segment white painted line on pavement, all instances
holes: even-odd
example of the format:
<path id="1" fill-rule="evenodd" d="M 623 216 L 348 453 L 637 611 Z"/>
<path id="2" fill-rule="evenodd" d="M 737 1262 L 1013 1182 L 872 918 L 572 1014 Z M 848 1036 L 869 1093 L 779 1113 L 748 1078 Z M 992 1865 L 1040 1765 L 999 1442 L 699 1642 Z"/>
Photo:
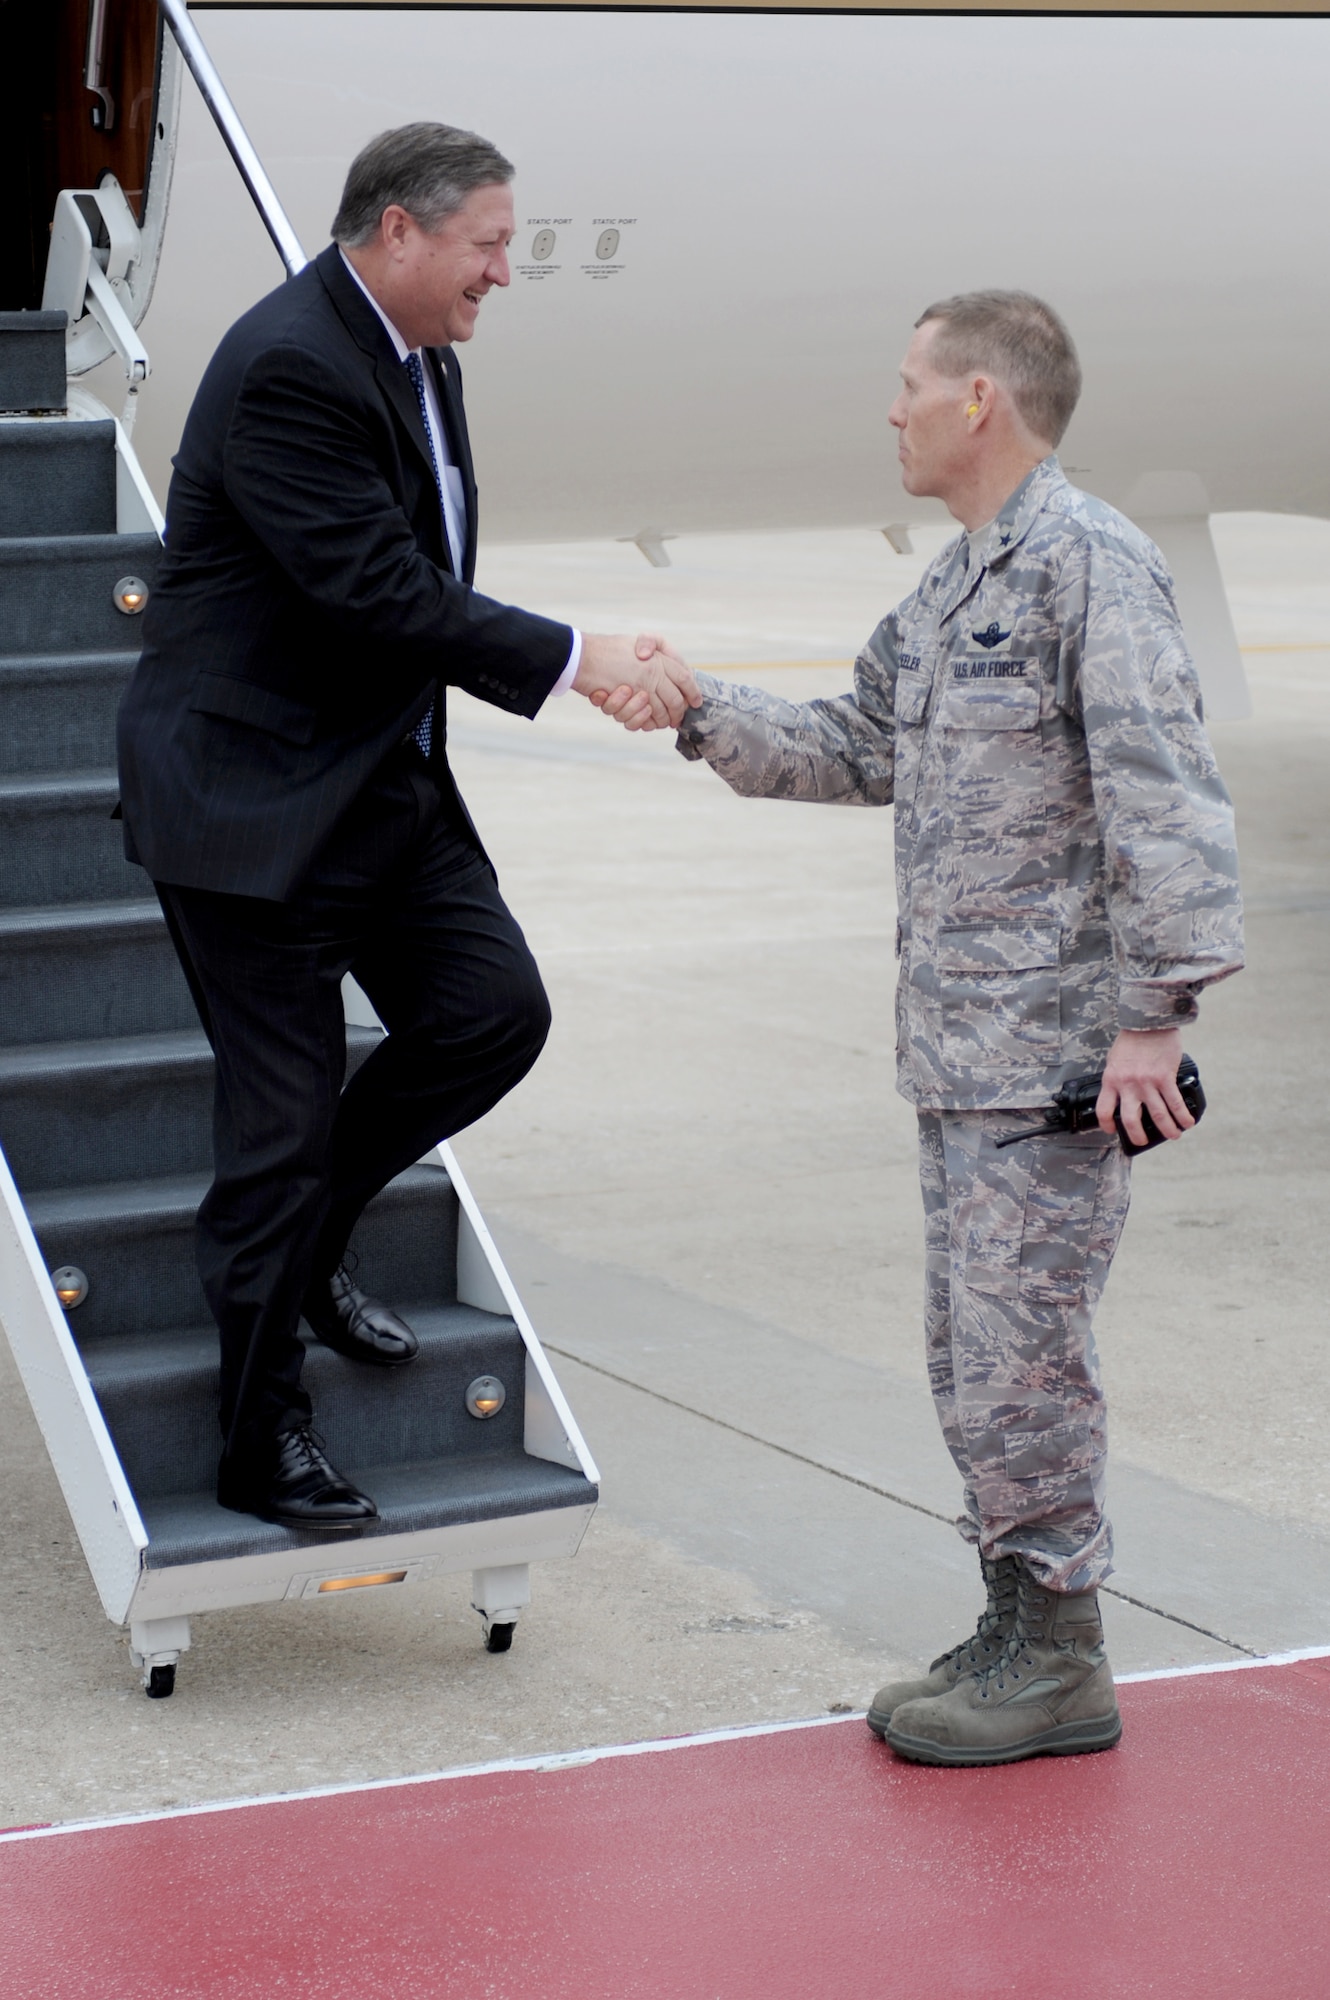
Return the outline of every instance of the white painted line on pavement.
<path id="1" fill-rule="evenodd" d="M 684 1736 L 489 1762 L 422 1774 L 336 1784 L 293 1792 L 252 1796 L 181 1807 L 68 1822 L 0 1833 L 1 1844 L 205 1815 L 509 1773 L 550 1774 L 611 1759 L 655 1754 L 783 1733 L 863 1721 L 863 1710 L 767 1723 L 738 1726 Z M 1116 1677 L 1118 1685 L 1276 1667 L 1330 1656 L 1329 1646 L 1303 1649 L 1260 1658 L 1151 1670 Z"/>

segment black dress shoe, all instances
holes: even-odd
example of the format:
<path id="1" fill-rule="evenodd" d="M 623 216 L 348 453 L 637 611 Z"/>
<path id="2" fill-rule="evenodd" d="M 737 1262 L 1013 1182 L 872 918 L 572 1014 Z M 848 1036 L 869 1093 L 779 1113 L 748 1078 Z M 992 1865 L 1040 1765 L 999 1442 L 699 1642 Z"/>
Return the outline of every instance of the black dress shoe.
<path id="1" fill-rule="evenodd" d="M 387 1368 L 404 1365 L 416 1356 L 419 1346 L 418 1338 L 408 1324 L 386 1304 L 368 1296 L 356 1286 L 344 1263 L 339 1265 L 330 1278 L 311 1287 L 302 1306 L 303 1315 L 319 1340 L 347 1358 Z"/>
<path id="2" fill-rule="evenodd" d="M 356 1535 L 378 1517 L 375 1503 L 340 1474 L 328 1459 L 317 1434 L 307 1425 L 280 1433 L 274 1441 L 266 1480 L 255 1476 L 249 1468 L 240 1473 L 223 1458 L 218 1477 L 218 1503 L 229 1510 L 254 1514 L 263 1520 L 304 1532 Z"/>

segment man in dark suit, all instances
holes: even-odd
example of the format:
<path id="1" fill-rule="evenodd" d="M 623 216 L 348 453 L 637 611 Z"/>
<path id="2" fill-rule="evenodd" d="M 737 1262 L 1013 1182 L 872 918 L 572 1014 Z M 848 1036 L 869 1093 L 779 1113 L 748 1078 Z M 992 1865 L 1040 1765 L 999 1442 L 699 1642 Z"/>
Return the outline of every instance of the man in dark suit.
<path id="1" fill-rule="evenodd" d="M 487 141 L 442 125 L 416 125 L 380 136 L 352 163 L 329 249 L 232 327 L 207 369 L 186 424 L 169 496 L 166 556 L 144 627 L 144 651 L 120 709 L 119 752 L 127 852 L 150 873 L 216 1057 L 215 1178 L 198 1216 L 199 1269 L 221 1336 L 221 1504 L 299 1529 L 356 1533 L 377 1511 L 329 1462 L 312 1430 L 298 1321 L 351 1360 L 384 1367 L 409 1363 L 418 1343 L 401 1317 L 357 1288 L 343 1261 L 351 1229 L 368 1199 L 433 1145 L 483 1115 L 526 1073 L 544 1045 L 550 1013 L 538 972 L 463 805 L 446 762 L 446 685 L 528 717 L 566 687 L 590 695 L 629 683 L 655 722 L 678 722 L 696 692 L 684 668 L 652 641 L 596 637 L 484 597 L 473 589 L 477 504 L 454 344 L 471 337 L 484 294 L 509 281 L 505 250 L 513 232 L 510 165 Z M 342 978 L 353 972 L 389 1032 L 346 1087 Z"/>

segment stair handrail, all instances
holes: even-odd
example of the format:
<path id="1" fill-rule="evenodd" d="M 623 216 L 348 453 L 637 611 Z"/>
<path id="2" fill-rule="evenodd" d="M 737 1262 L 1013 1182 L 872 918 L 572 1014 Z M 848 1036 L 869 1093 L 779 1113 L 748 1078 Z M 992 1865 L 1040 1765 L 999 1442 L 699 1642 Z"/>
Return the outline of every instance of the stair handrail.
<path id="1" fill-rule="evenodd" d="M 208 52 L 189 15 L 186 0 L 159 0 L 161 12 L 172 34 L 284 264 L 289 277 L 297 275 L 309 261 Z"/>

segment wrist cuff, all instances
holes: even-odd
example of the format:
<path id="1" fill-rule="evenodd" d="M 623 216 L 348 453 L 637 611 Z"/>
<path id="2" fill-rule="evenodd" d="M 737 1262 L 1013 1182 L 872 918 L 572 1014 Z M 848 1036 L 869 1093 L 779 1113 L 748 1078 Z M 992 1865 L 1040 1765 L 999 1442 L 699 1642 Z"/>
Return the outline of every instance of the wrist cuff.
<path id="1" fill-rule="evenodd" d="M 1135 982 L 1120 988 L 1118 1007 L 1118 1030 L 1139 1031 L 1162 1030 L 1182 1027 L 1196 1020 L 1199 1014 L 1198 996 L 1200 985 L 1164 987 Z"/>
<path id="2" fill-rule="evenodd" d="M 583 641 L 581 631 L 572 627 L 572 643 L 568 660 L 562 673 L 550 691 L 550 698 L 561 696 L 571 688 L 581 662 Z"/>

